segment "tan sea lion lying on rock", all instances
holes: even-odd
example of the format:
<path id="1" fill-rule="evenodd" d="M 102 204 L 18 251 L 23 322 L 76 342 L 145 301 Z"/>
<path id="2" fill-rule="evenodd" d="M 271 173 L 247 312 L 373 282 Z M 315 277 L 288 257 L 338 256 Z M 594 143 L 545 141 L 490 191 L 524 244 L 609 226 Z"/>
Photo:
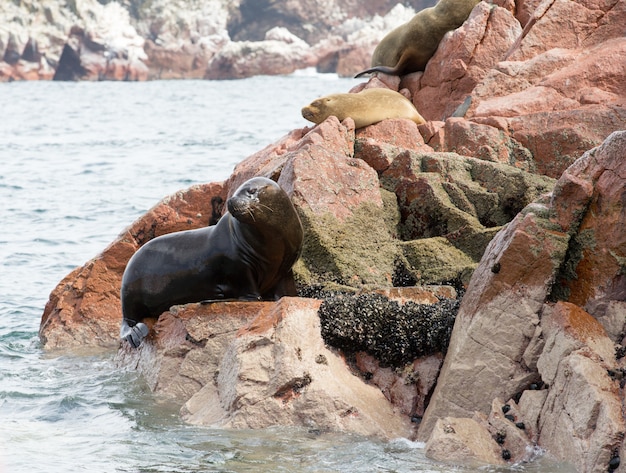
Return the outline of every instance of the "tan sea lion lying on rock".
<path id="1" fill-rule="evenodd" d="M 402 75 L 424 70 L 428 60 L 432 57 L 445 33 L 460 27 L 480 0 L 440 0 L 435 6 L 421 10 L 408 22 L 394 29 L 385 36 L 374 50 L 371 62 L 372 67 L 357 74 L 357 78 L 365 74 L 376 72 L 380 72 L 391 75 Z"/>
<path id="2" fill-rule="evenodd" d="M 315 100 L 302 109 L 302 117 L 318 125 L 330 116 L 335 116 L 341 121 L 348 117 L 352 118 L 355 123 L 355 128 L 361 128 L 390 118 L 404 118 L 412 120 L 417 124 L 425 123 L 424 119 L 409 100 L 401 94 L 392 90 L 383 88 L 372 88 L 356 93 L 341 93 L 328 95 Z"/>

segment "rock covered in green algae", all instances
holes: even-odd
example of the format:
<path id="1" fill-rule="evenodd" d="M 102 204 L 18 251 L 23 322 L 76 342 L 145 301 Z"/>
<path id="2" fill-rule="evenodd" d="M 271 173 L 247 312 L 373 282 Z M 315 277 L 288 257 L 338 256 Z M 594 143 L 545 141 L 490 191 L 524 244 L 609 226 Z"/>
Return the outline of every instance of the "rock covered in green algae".
<path id="1" fill-rule="evenodd" d="M 361 131 L 355 139 L 348 123 L 338 124 L 333 119 L 311 130 L 291 154 L 285 153 L 281 157 L 287 162 L 285 180 L 293 189 L 305 230 L 306 239 L 301 263 L 294 268 L 300 286 L 333 283 L 358 288 L 364 286 L 402 286 L 418 284 L 435 284 L 448 280 L 460 280 L 466 283 L 492 237 L 528 203 L 553 187 L 554 180 L 541 176 L 537 176 L 503 164 L 483 161 L 450 153 L 427 153 L 390 146 L 384 147 L 373 145 L 396 132 L 398 120 L 390 120 L 369 127 L 369 139 Z M 367 169 L 350 163 L 346 156 L 360 158 L 357 162 L 386 163 L 388 167 L 382 166 Z M 414 129 L 414 143 L 420 143 L 419 131 Z M 318 147 L 321 135 L 324 139 L 324 148 Z"/>
<path id="2" fill-rule="evenodd" d="M 395 268 L 394 263 L 400 254 L 399 248 L 392 236 L 392 228 L 385 222 L 391 214 L 397 213 L 397 208 L 380 207 L 365 201 L 345 221 L 340 221 L 329 214 L 315 215 L 302 208 L 300 213 L 306 232 L 301 264 L 295 268 L 296 277 L 306 285 L 318 283 L 335 283 L 348 286 L 357 287 L 364 285 L 381 286 L 390 286 Z"/>

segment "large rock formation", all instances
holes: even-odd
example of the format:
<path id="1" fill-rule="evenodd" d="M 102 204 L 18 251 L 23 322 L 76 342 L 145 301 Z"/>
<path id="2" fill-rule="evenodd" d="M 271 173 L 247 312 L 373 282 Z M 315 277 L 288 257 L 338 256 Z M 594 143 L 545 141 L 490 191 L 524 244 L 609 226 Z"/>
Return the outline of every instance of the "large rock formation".
<path id="1" fill-rule="evenodd" d="M 518 404 L 516 421 L 522 422 L 531 439 L 554 455 L 576 465 L 579 471 L 608 471 L 615 458 L 623 456 L 626 421 L 622 412 L 624 363 L 624 338 L 626 318 L 624 264 L 626 253 L 626 207 L 623 196 L 626 173 L 626 132 L 614 132 L 600 147 L 588 152 L 566 171 L 558 181 L 552 194 L 529 205 L 502 231 L 492 240 L 472 278 L 459 310 L 446 358 L 419 431 L 420 438 L 428 439 L 437 422 L 445 418 L 472 418 L 476 412 L 490 413 L 494 399 L 512 399 L 511 404 Z"/>
<path id="2" fill-rule="evenodd" d="M 625 0 L 587 4 L 563 1 L 479 3 L 464 26 L 447 34 L 425 71 L 400 78 L 380 75 L 359 87 L 391 87 L 411 97 L 428 122 L 418 127 L 408 120 L 388 120 L 356 131 L 350 118 L 340 123 L 334 116 L 315 127 L 298 129 L 241 162 L 226 182 L 197 186 L 167 198 L 129 228 L 100 255 L 66 277 L 52 293 L 41 322 L 41 340 L 48 349 L 87 345 L 117 346 L 120 280 L 127 259 L 142 243 L 159 234 L 208 224 L 220 217 L 222 203 L 239 184 L 256 174 L 273 178 L 289 193 L 302 219 L 306 236 L 304 252 L 294 271 L 302 297 L 277 303 L 194 305 L 175 308 L 161 316 L 154 333 L 139 351 L 120 351 L 120 362 L 140 368 L 157 392 L 180 399 L 186 420 L 232 427 L 258 427 L 274 423 L 409 436 L 422 418 L 417 437 L 428 442 L 426 451 L 436 459 L 496 463 L 531 460 L 537 445 L 581 471 L 624 471 L 626 421 L 623 415 L 626 317 L 624 270 L 626 251 L 624 196 L 626 131 L 625 90 L 624 46 Z M 449 283 L 465 292 L 457 315 L 452 309 L 457 294 Z M 456 316 L 450 344 L 441 338 Z M 371 292 L 382 289 L 388 299 L 401 299 L 400 306 Z M 416 301 L 431 303 L 431 309 L 413 310 Z M 430 290 L 397 288 L 434 284 Z M 415 318 L 426 313 L 431 328 Z M 302 43 L 279 30 L 294 46 Z M 325 297 L 325 311 L 315 297 Z"/>
<path id="3" fill-rule="evenodd" d="M 49 79 L 66 80 L 86 79 L 91 80 L 139 80 L 148 78 L 148 71 L 145 65 L 144 38 L 139 35 L 131 22 L 129 12 L 118 2 L 109 2 L 104 5 L 95 0 L 85 0 L 69 3 L 52 0 L 42 1 L 26 0 L 22 2 L 5 1 L 0 3 L 0 81 Z"/>
<path id="4" fill-rule="evenodd" d="M 444 120 L 426 141 L 436 149 L 453 151 L 495 161 L 507 162 L 517 167 L 556 178 L 585 151 L 600 144 L 612 131 L 626 128 L 626 64 L 623 60 L 626 53 L 626 41 L 621 27 L 626 21 L 626 10 L 621 0 L 605 3 L 547 1 L 542 3 L 518 1 L 503 8 L 483 2 L 476 7 L 464 25 L 446 36 L 423 72 L 404 77 L 402 86 L 408 87 L 418 110 L 428 120 Z"/>
<path id="5" fill-rule="evenodd" d="M 262 175 L 276 179 L 291 197 L 302 218 L 305 229 L 305 244 L 302 258 L 295 268 L 296 281 L 301 290 L 311 286 L 336 286 L 353 288 L 402 286 L 467 280 L 493 234 L 529 202 L 552 187 L 552 179 L 530 174 L 512 167 L 448 153 L 427 153 L 415 124 L 407 120 L 389 120 L 355 133 L 353 120 L 349 119 L 342 124 L 333 116 L 319 126 L 294 131 L 275 144 L 253 155 L 239 164 L 227 182 L 194 187 L 167 198 L 127 229 L 100 255 L 65 278 L 53 292 L 44 312 L 41 328 L 42 342 L 50 348 L 79 344 L 110 345 L 117 342 L 120 313 L 118 296 L 124 267 L 134 250 L 151 238 L 160 234 L 206 225 L 221 215 L 218 203 L 251 176 Z M 400 127 L 406 131 L 403 143 L 413 143 L 418 149 L 399 148 L 398 143 L 375 147 L 367 143 L 372 135 L 390 136 Z M 361 154 L 377 162 L 391 162 L 388 170 L 380 174 L 360 158 Z M 423 194 L 418 204 L 411 193 L 419 189 Z"/>

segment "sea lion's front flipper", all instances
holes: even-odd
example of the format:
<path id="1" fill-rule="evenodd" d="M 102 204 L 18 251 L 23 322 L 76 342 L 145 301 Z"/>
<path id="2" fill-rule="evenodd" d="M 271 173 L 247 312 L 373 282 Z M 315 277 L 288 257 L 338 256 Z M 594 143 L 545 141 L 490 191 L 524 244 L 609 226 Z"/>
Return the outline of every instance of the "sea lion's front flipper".
<path id="1" fill-rule="evenodd" d="M 121 339 L 125 340 L 134 348 L 138 348 L 143 340 L 149 333 L 149 329 L 147 325 L 141 322 L 136 323 L 133 327 L 129 326 L 127 321 L 124 319 L 121 326 L 120 335 Z"/>

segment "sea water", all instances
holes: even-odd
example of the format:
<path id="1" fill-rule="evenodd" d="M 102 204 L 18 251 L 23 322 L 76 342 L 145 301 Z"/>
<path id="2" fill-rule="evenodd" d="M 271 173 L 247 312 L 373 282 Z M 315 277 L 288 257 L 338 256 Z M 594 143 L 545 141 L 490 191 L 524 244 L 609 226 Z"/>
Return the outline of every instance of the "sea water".
<path id="1" fill-rule="evenodd" d="M 484 468 L 477 470 L 436 464 L 424 458 L 423 445 L 403 439 L 384 442 L 344 433 L 318 433 L 278 427 L 257 431 L 234 431 L 185 425 L 178 417 L 178 407 L 153 396 L 137 372 L 116 369 L 112 352 L 48 353 L 37 339 L 40 319 L 49 294 L 65 275 L 103 250 L 127 226 L 165 196 L 191 185 L 224 180 L 239 161 L 306 123 L 299 109 L 320 95 L 347 91 L 357 82 L 332 75 L 298 73 L 290 76 L 260 77 L 236 81 L 72 82 L 20 82 L 0 84 L 0 331 L 0 473 L 66 472 L 402 472 L 494 471 L 559 472 L 573 471 L 544 457 L 531 464 L 505 469 Z"/>

